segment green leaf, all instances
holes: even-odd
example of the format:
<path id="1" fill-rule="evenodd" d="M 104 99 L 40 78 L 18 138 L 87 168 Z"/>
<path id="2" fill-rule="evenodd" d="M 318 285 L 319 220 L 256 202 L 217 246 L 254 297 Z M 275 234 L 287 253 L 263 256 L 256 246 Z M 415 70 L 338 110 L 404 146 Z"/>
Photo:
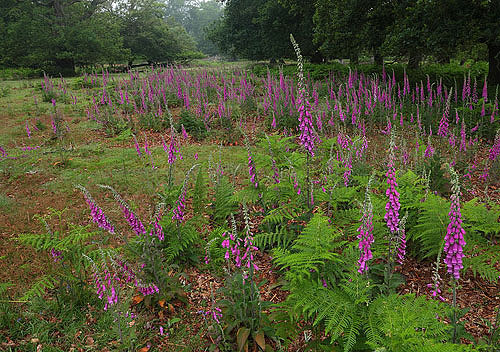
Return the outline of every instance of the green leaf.
<path id="1" fill-rule="evenodd" d="M 244 350 L 245 344 L 247 347 L 248 338 L 250 334 L 250 329 L 243 327 L 242 327 L 238 329 L 237 335 L 237 339 L 238 351 L 240 352 Z"/>
<path id="2" fill-rule="evenodd" d="M 258 346 L 264 351 L 266 350 L 266 346 L 264 334 L 262 331 L 259 331 L 254 337 L 254 339 Z"/>

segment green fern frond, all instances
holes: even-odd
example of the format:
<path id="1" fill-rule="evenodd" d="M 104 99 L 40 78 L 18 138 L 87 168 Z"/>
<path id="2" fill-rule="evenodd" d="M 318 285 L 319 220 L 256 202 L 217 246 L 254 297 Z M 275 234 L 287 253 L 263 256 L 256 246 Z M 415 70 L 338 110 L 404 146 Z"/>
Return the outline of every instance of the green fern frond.
<path id="1" fill-rule="evenodd" d="M 478 199 L 475 198 L 462 205 L 462 212 L 464 219 L 464 226 L 466 231 L 473 231 L 479 233 L 485 237 L 490 235 L 494 236 L 500 234 L 500 224 L 499 219 L 500 209 L 500 205 L 492 205 L 491 209 L 487 209 L 485 205 L 479 203 Z"/>
<path id="2" fill-rule="evenodd" d="M 193 210 L 194 214 L 200 214 L 204 208 L 207 196 L 207 181 L 204 176 L 205 174 L 202 167 L 200 167 L 197 175 L 193 190 Z"/>
<path id="3" fill-rule="evenodd" d="M 231 213 L 235 211 L 236 207 L 236 203 L 233 196 L 234 190 L 232 185 L 226 178 L 222 177 L 215 187 L 215 198 L 213 206 L 214 208 L 214 213 L 213 217 L 215 222 L 221 225 Z"/>
<path id="4" fill-rule="evenodd" d="M 495 266 L 496 263 L 500 262 L 500 254 L 498 249 L 486 250 L 483 252 L 472 256 L 466 255 L 463 260 L 464 271 L 471 270 L 475 278 L 478 275 L 485 280 L 496 283 L 500 275 L 500 272 Z"/>
<path id="5" fill-rule="evenodd" d="M 290 231 L 284 226 L 278 226 L 274 232 L 270 233 L 259 233 L 254 236 L 254 245 L 261 250 L 266 248 L 277 247 L 284 249 L 289 247 L 295 238 L 294 233 Z"/>
<path id="6" fill-rule="evenodd" d="M 297 218 L 299 214 L 294 207 L 288 204 L 283 204 L 283 205 L 275 209 L 270 210 L 267 214 L 262 221 L 263 224 L 267 224 L 274 225 L 283 224 L 288 221 Z"/>
<path id="7" fill-rule="evenodd" d="M 53 235 L 49 234 L 31 234 L 19 234 L 15 240 L 23 244 L 31 247 L 37 250 L 49 250 L 55 246 L 59 241 Z"/>
<path id="8" fill-rule="evenodd" d="M 300 280 L 305 277 L 310 276 L 311 271 L 315 272 L 319 271 L 319 268 L 329 262 L 343 263 L 343 259 L 339 254 L 337 250 L 346 243 L 340 240 L 341 234 L 339 230 L 332 227 L 328 224 L 328 218 L 318 211 L 310 221 L 295 241 L 289 250 L 283 250 L 277 247 L 274 252 L 275 261 L 278 266 L 289 269 L 285 274 L 286 278 L 291 281 Z"/>
<path id="9" fill-rule="evenodd" d="M 31 287 L 21 298 L 21 300 L 25 300 L 27 301 L 40 296 L 44 295 L 47 289 L 53 289 L 56 284 L 56 278 L 50 275 L 44 275 L 35 282 Z"/>
<path id="10" fill-rule="evenodd" d="M 412 228 L 408 231 L 408 238 L 418 243 L 417 247 L 424 258 L 436 257 L 440 248 L 440 244 L 446 233 L 446 229 L 449 222 L 448 214 L 450 206 L 450 203 L 438 196 L 429 193 L 427 200 L 421 204 L 417 225 Z"/>

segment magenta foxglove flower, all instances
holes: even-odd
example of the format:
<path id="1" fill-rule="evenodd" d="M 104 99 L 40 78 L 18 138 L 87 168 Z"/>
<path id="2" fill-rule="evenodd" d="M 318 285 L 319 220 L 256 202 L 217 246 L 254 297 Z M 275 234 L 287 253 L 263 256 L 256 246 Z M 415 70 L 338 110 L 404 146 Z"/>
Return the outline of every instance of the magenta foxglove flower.
<path id="1" fill-rule="evenodd" d="M 494 142 L 492 146 L 489 150 L 489 158 L 491 161 L 495 161 L 498 157 L 500 154 L 500 129 L 499 129 L 496 134 Z"/>
<path id="2" fill-rule="evenodd" d="M 393 147 L 391 144 L 388 166 L 388 170 L 386 174 L 388 187 L 386 191 L 386 196 L 388 197 L 388 201 L 385 208 L 386 212 L 384 219 L 386 222 L 390 232 L 394 234 L 399 231 L 399 211 L 400 207 L 399 198 L 400 195 L 396 188 L 398 185 L 396 181 L 394 163 L 394 154 Z"/>
<path id="3" fill-rule="evenodd" d="M 138 155 L 141 156 L 141 150 L 136 137 L 137 136 L 133 135 L 134 143 L 135 148 Z"/>
<path id="4" fill-rule="evenodd" d="M 400 264 L 402 264 L 404 260 L 406 252 L 406 234 L 405 229 L 406 221 L 408 216 L 407 212 L 404 217 L 400 220 L 399 225 L 399 232 L 397 248 L 396 257 L 396 261 Z"/>
<path id="5" fill-rule="evenodd" d="M 173 213 L 172 219 L 177 221 L 178 223 L 182 223 L 184 219 L 185 201 L 185 199 L 186 191 L 183 189 L 176 203 L 176 207 L 174 208 Z"/>
<path id="6" fill-rule="evenodd" d="M 250 181 L 255 187 L 256 188 L 258 188 L 258 183 L 256 175 L 256 171 L 255 167 L 250 150 L 248 147 L 248 167 L 249 171 Z"/>
<path id="7" fill-rule="evenodd" d="M 465 231 L 462 226 L 461 212 L 460 207 L 460 188 L 458 174 L 450 167 L 450 172 L 452 176 L 452 189 L 453 193 L 451 196 L 451 202 L 449 216 L 450 222 L 447 228 L 447 232 L 445 239 L 444 251 L 446 255 L 444 260 L 447 265 L 448 272 L 456 279 L 460 278 L 459 270 L 463 268 L 462 259 L 464 255 L 463 252 L 463 247 L 467 244 L 464 240 Z"/>
<path id="8" fill-rule="evenodd" d="M 311 112 L 312 108 L 308 100 L 305 96 L 305 88 L 304 91 L 299 92 L 298 104 L 299 120 L 299 125 L 300 135 L 299 137 L 300 143 L 313 158 L 314 156 L 315 142 L 317 138 L 316 138 L 312 121 L 312 116 Z"/>
<path id="9" fill-rule="evenodd" d="M 88 191 L 82 186 L 78 185 L 75 187 L 81 190 L 88 205 L 91 211 L 91 215 L 94 223 L 95 223 L 101 228 L 113 234 L 115 233 L 114 227 L 107 218 L 104 214 L 102 209 L 97 205 Z"/>

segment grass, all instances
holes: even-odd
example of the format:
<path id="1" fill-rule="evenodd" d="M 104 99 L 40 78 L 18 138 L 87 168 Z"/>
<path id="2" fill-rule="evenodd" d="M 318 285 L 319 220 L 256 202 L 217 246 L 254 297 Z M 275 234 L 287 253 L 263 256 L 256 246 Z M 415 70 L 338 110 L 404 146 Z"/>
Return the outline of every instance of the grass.
<path id="1" fill-rule="evenodd" d="M 1 193 L 0 194 L 0 209 L 2 212 L 9 213 L 13 212 L 15 210 L 16 202 L 7 196 Z"/>

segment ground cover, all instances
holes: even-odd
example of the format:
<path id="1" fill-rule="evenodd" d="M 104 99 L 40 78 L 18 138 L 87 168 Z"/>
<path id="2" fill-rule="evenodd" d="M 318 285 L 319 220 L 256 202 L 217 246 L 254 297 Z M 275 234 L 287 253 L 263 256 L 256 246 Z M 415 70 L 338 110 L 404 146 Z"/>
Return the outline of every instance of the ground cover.
<path id="1" fill-rule="evenodd" d="M 498 201 L 500 143 L 498 97 L 486 83 L 466 75 L 460 88 L 444 85 L 442 80 L 413 82 L 406 74 L 399 80 L 390 72 L 370 76 L 353 71 L 316 81 L 307 78 L 266 73 L 259 77 L 238 66 L 193 68 L 161 67 L 114 75 L 102 72 L 71 79 L 55 78 L 0 82 L 0 267 L 0 342 L 5 350 L 139 350 L 143 351 L 324 350 L 366 351 L 447 350 L 495 350 L 498 345 L 500 205 Z"/>

